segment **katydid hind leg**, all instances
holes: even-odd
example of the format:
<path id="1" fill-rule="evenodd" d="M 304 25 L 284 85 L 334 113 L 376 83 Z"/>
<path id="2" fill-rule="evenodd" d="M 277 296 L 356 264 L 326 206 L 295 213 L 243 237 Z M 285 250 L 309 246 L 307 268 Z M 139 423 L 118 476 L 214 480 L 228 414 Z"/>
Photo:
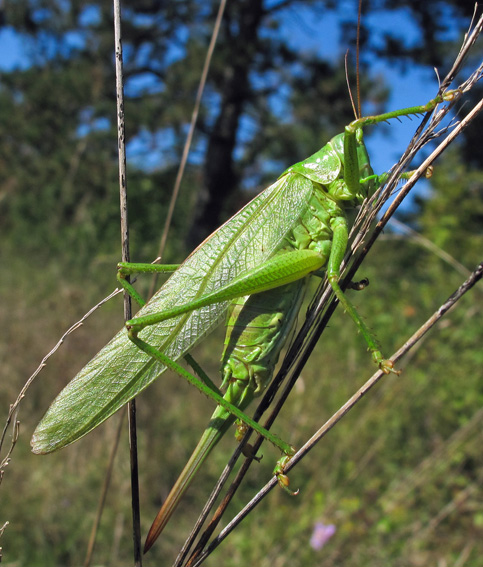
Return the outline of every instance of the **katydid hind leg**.
<path id="1" fill-rule="evenodd" d="M 187 303 L 156 313 L 133 319 L 127 322 L 127 327 L 137 333 L 147 326 L 153 325 L 192 311 L 220 302 L 233 300 L 239 297 L 255 294 L 282 287 L 290 283 L 304 279 L 308 275 L 320 269 L 325 263 L 325 259 L 321 257 L 319 253 L 313 250 L 302 249 L 304 250 L 292 250 L 286 253 L 273 256 L 255 268 L 250 270 L 226 285 L 217 289 L 213 292 Z"/>
<path id="2" fill-rule="evenodd" d="M 261 395 L 271 381 L 280 352 L 296 321 L 306 288 L 307 278 L 286 285 L 281 288 L 239 298 L 232 302 L 226 324 L 225 347 L 222 356 L 223 383 L 226 388 L 225 399 L 243 411 L 256 397 Z M 145 549 L 149 549 L 164 528 L 203 462 L 230 425 L 235 421 L 235 417 L 220 405 L 215 411 L 200 441 L 159 511 L 147 537 Z M 245 444 L 243 454 L 248 458 L 258 460 L 253 448 Z M 247 429 L 245 421 L 239 420 L 236 436 L 244 435 Z M 288 486 L 288 478 L 280 472 L 279 482 L 286 490 Z M 290 452 L 285 452 L 285 457 L 294 454 L 294 450 L 290 446 Z"/>
<path id="3" fill-rule="evenodd" d="M 239 419 L 265 438 L 287 455 L 293 454 L 293 448 L 282 440 L 277 436 L 261 426 L 223 396 L 219 394 L 197 377 L 190 373 L 177 363 L 152 346 L 147 343 L 135 335 L 130 333 L 130 337 L 136 346 L 180 376 L 186 379 L 202 393 L 213 400 L 226 411 L 230 414 Z"/>
<path id="4" fill-rule="evenodd" d="M 291 454 L 292 448 L 276 436 L 260 426 L 222 396 L 219 391 L 210 380 L 208 385 L 186 370 L 157 349 L 144 341 L 138 336 L 139 330 L 145 327 L 213 303 L 263 291 L 268 290 L 302 280 L 309 274 L 320 267 L 324 261 L 316 252 L 309 250 L 296 250 L 273 257 L 254 270 L 223 288 L 208 296 L 162 313 L 132 320 L 127 323 L 129 338 L 142 350 L 181 376 L 185 378 L 204 394 L 211 398 L 239 419 L 275 445 L 285 454 Z"/>
<path id="5" fill-rule="evenodd" d="M 187 363 L 191 366 L 193 370 L 201 379 L 205 384 L 215 392 L 221 396 L 223 395 L 220 390 L 209 377 L 208 375 L 190 353 L 187 353 L 184 358 Z"/>

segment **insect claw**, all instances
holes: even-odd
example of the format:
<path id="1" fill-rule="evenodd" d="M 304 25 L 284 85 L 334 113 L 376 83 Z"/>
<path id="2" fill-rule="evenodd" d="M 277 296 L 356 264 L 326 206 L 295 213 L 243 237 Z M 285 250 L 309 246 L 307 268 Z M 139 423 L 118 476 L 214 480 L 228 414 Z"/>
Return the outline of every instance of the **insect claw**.
<path id="1" fill-rule="evenodd" d="M 394 368 L 394 364 L 392 360 L 387 359 L 383 359 L 379 364 L 380 369 L 383 373 L 387 375 L 391 373 L 393 373 L 397 375 L 400 375 L 401 371 Z"/>
<path id="2" fill-rule="evenodd" d="M 281 488 L 291 496 L 295 496 L 299 494 L 300 490 L 298 489 L 295 491 L 290 490 L 289 485 L 289 478 L 287 475 L 283 474 L 278 474 L 277 477 L 278 483 Z"/>
<path id="3" fill-rule="evenodd" d="M 237 420 L 236 423 L 235 439 L 239 442 L 243 439 L 248 430 L 248 429 L 247 425 L 239 420 Z"/>
<path id="4" fill-rule="evenodd" d="M 431 165 L 429 166 L 428 166 L 425 172 L 425 178 L 429 179 L 430 178 L 432 177 L 434 171 L 434 167 Z"/>
<path id="5" fill-rule="evenodd" d="M 284 471 L 285 467 L 290 460 L 292 456 L 284 455 L 277 463 L 274 469 L 273 473 L 277 478 L 278 483 L 281 488 L 291 496 L 296 496 L 299 492 L 299 488 L 295 491 L 290 490 L 289 486 L 290 482 L 289 478 Z"/>
<path id="6" fill-rule="evenodd" d="M 246 458 L 250 458 L 258 462 L 262 461 L 263 455 L 257 457 L 256 452 L 254 448 L 250 443 L 246 443 L 242 449 L 242 453 Z M 236 427 L 235 437 L 238 442 L 241 442 L 248 430 L 249 429 L 247 425 L 239 420 L 237 420 Z"/>
<path id="7" fill-rule="evenodd" d="M 362 290 L 370 284 L 368 283 L 370 283 L 368 278 L 363 278 L 362 280 L 354 282 L 350 282 L 348 286 L 348 288 L 356 291 L 360 291 Z"/>
<path id="8" fill-rule="evenodd" d="M 442 96 L 443 101 L 447 102 L 451 102 L 453 101 L 464 92 L 459 88 L 457 89 L 451 90 L 444 93 Z"/>

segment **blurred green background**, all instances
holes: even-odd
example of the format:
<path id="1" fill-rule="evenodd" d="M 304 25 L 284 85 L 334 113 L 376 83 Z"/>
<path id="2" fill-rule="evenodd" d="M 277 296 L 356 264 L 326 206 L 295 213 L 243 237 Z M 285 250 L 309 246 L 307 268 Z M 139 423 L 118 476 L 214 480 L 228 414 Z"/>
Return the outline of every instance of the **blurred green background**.
<path id="1" fill-rule="evenodd" d="M 302 489 L 297 499 L 275 490 L 207 562 L 228 566 L 342 565 L 347 566 L 480 566 L 483 553 L 483 473 L 482 288 L 480 283 L 401 364 L 402 376 L 389 376 L 361 402 L 291 474 L 291 485 Z M 0 317 L 0 417 L 3 422 L 22 385 L 63 332 L 115 286 L 115 266 L 120 257 L 118 209 L 116 124 L 111 3 L 98 1 L 19 0 L 0 6 L 0 246 L 2 262 Z M 178 262 L 209 233 L 293 163 L 313 153 L 352 119 L 342 56 L 349 47 L 354 56 L 356 2 L 230 0 L 226 10 L 164 261 Z M 0 539 L 5 566 L 70 566 L 82 564 L 116 427 L 114 419 L 71 447 L 51 456 L 34 456 L 28 447 L 31 432 L 56 394 L 123 324 L 120 298 L 103 307 L 62 346 L 28 392 L 20 408 L 21 434 L 0 488 L 0 524 L 11 522 Z M 132 260 L 151 261 L 155 256 L 217 6 L 216 2 L 131 0 L 123 2 L 129 205 Z M 473 2 L 384 2 L 365 1 L 362 22 L 362 95 L 364 113 L 423 103 L 436 92 L 433 67 L 438 66 L 442 77 L 454 58 L 473 11 Z M 392 353 L 464 280 L 461 270 L 397 229 L 387 231 L 374 247 L 358 275 L 371 279 L 371 286 L 353 298 L 380 339 L 385 353 Z M 480 118 L 439 161 L 430 184 L 423 184 L 398 218 L 470 270 L 481 260 L 483 244 L 483 184 Z M 138 399 L 142 529 L 144 535 L 211 415 L 212 404 L 176 376 L 166 375 Z M 337 312 L 273 430 L 298 447 L 373 373 L 372 363 L 350 319 Z M 115 472 L 98 536 L 93 565 L 131 565 L 129 460 L 125 433 L 115 464 Z M 211 457 L 158 543 L 145 559 L 145 565 L 170 564 L 235 444 L 229 434 Z M 377 172 L 392 166 L 416 122 L 378 127 L 369 143 Z M 230 509 L 232 515 L 267 480 L 278 454 L 265 444 L 262 463 L 254 466 Z M 211 376 L 217 377 L 223 330 L 218 328 L 198 349 L 197 357 Z M 321 550 L 310 541 L 316 522 L 335 526 L 335 533 Z M 481 44 L 468 68 L 473 69 L 481 58 Z M 150 282 L 142 279 L 138 286 L 146 294 Z M 471 96 L 481 98 L 481 88 Z"/>

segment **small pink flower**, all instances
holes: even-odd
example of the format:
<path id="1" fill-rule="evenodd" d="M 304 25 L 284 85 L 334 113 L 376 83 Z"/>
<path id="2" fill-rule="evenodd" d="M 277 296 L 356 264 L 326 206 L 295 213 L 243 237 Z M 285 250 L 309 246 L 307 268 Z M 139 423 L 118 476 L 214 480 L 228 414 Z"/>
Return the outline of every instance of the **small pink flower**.
<path id="1" fill-rule="evenodd" d="M 326 525 L 319 521 L 314 524 L 313 532 L 310 541 L 310 546 L 315 550 L 320 550 L 336 532 L 336 528 L 335 525 L 331 524 Z"/>

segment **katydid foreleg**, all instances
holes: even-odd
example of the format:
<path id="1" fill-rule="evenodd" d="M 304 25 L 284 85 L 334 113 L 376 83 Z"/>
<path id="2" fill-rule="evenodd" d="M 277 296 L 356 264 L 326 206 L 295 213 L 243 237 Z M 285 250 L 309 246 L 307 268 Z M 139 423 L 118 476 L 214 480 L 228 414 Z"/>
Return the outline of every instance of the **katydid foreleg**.
<path id="1" fill-rule="evenodd" d="M 340 275 L 340 269 L 347 245 L 348 231 L 345 219 L 338 219 L 338 222 L 334 223 L 334 238 L 330 257 L 328 262 L 327 271 L 328 280 L 337 298 L 343 307 L 344 311 L 348 313 L 355 323 L 367 344 L 374 361 L 386 375 L 394 371 L 394 363 L 390 360 L 386 360 L 381 353 L 379 343 L 359 315 L 353 304 L 350 302 L 338 283 Z"/>

